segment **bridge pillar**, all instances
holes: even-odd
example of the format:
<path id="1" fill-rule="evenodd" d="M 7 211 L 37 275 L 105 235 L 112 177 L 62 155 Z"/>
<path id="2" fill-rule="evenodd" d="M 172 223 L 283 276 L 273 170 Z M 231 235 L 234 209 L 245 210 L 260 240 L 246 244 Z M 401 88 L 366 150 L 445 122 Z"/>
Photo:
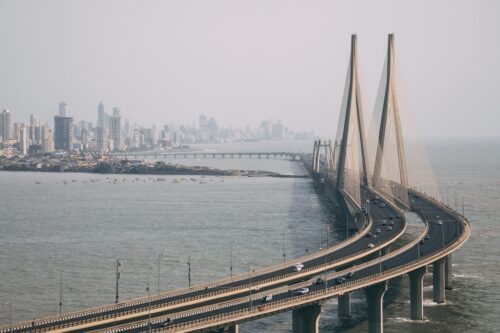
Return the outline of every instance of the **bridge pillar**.
<path id="1" fill-rule="evenodd" d="M 433 298 L 434 302 L 439 303 L 444 303 L 445 301 L 445 258 L 437 259 L 433 264 Z"/>
<path id="2" fill-rule="evenodd" d="M 426 272 L 426 266 L 424 266 L 408 273 L 410 281 L 410 316 L 411 320 L 423 320 L 423 282 L 424 276 Z"/>
<path id="3" fill-rule="evenodd" d="M 387 281 L 365 288 L 367 294 L 368 308 L 369 333 L 383 333 L 383 297 L 387 289 Z"/>
<path id="4" fill-rule="evenodd" d="M 349 318 L 351 315 L 350 297 L 350 293 L 345 293 L 343 294 L 338 296 L 338 317 L 341 318 Z"/>
<path id="5" fill-rule="evenodd" d="M 235 325 L 232 325 L 228 327 L 227 328 L 226 332 L 229 333 L 238 333 L 239 331 L 239 329 L 238 324 L 233 324 Z"/>
<path id="6" fill-rule="evenodd" d="M 319 319 L 322 309 L 320 304 L 316 304 L 293 310 L 292 313 L 293 329 L 293 333 L 318 333 L 318 325 Z"/>
<path id="7" fill-rule="evenodd" d="M 446 257 L 445 268 L 445 289 L 447 290 L 451 290 L 453 289 L 452 284 L 452 254 L 450 254 Z"/>

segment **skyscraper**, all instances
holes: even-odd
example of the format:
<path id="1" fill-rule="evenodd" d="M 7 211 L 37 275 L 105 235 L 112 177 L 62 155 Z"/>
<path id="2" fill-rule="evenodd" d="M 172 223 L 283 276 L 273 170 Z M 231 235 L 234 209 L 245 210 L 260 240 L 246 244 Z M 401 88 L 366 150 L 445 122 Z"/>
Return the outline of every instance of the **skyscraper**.
<path id="1" fill-rule="evenodd" d="M 59 103 L 58 110 L 58 115 L 61 117 L 66 117 L 67 111 L 67 103 L 63 101 Z"/>
<path id="2" fill-rule="evenodd" d="M 109 129 L 110 139 L 112 140 L 113 144 L 114 150 L 121 150 L 123 147 L 123 137 L 122 128 L 121 113 L 120 108 L 116 107 L 114 108 L 113 109 L 113 115 L 109 117 Z"/>
<path id="3" fill-rule="evenodd" d="M 54 147 L 52 132 L 48 125 L 44 125 L 42 126 L 41 127 L 41 139 L 42 151 L 45 153 L 53 151 Z"/>
<path id="4" fill-rule="evenodd" d="M 20 128 L 20 139 L 18 143 L 19 145 L 19 153 L 22 155 L 27 155 L 29 147 L 29 128 L 26 124 L 22 124 Z"/>
<path id="5" fill-rule="evenodd" d="M 11 126 L 12 128 L 11 121 L 11 114 L 9 110 L 3 110 L 2 114 L 0 114 L 0 137 L 2 138 L 2 142 L 6 144 L 11 137 Z"/>
<path id="6" fill-rule="evenodd" d="M 96 148 L 98 151 L 105 152 L 109 150 L 109 135 L 108 128 L 106 127 L 96 127 Z"/>
<path id="7" fill-rule="evenodd" d="M 55 116 L 54 121 L 55 121 L 54 132 L 54 142 L 56 150 L 63 150 L 68 151 L 72 150 L 73 136 L 73 117 Z"/>
<path id="8" fill-rule="evenodd" d="M 98 112 L 97 127 L 102 127 L 107 126 L 106 117 L 106 115 L 104 109 L 104 105 L 101 101 L 98 105 L 97 112 Z"/>

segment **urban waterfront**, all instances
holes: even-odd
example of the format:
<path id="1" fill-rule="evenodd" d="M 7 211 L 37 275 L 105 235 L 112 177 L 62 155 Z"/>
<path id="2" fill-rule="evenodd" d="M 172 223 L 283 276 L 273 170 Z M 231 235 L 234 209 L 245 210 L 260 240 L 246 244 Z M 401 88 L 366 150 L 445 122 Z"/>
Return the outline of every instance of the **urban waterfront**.
<path id="1" fill-rule="evenodd" d="M 153 293 L 157 291 L 157 265 L 160 252 L 160 291 L 187 287 L 187 256 L 191 255 L 192 283 L 196 284 L 228 276 L 232 251 L 234 275 L 283 260 L 283 243 L 287 257 L 294 257 L 324 246 L 326 225 L 336 221 L 325 200 L 317 195 L 308 179 L 278 179 L 270 178 L 161 176 L 162 182 L 153 176 L 1 172 L 0 177 L 2 207 L 0 229 L 0 298 L 2 302 L 0 321 L 7 324 L 10 319 L 7 302 L 13 305 L 14 321 L 58 313 L 59 307 L 60 270 L 63 270 L 63 312 L 114 302 L 115 260 L 121 258 L 120 300 L 145 295 L 148 280 Z M 425 290 L 427 322 L 410 322 L 405 315 L 409 310 L 408 285 L 404 278 L 386 295 L 385 332 L 451 332 L 456 331 L 495 332 L 500 323 L 494 309 L 500 298 L 496 260 L 499 254 L 497 244 L 499 213 L 493 209 L 500 198 L 500 143 L 496 140 L 485 140 L 436 141 L 429 146 L 431 161 L 440 186 L 453 207 L 456 190 L 459 211 L 463 196 L 470 207 L 465 206 L 465 213 L 472 223 L 473 235 L 470 241 L 454 255 L 454 290 L 447 292 L 447 304 L 441 305 L 432 304 L 428 286 Z M 357 291 L 353 303 L 353 317 L 349 328 L 339 326 L 336 316 L 336 300 L 329 300 L 320 321 L 320 329 L 341 332 L 366 332 L 364 295 Z M 290 332 L 291 315 L 288 313 L 241 325 L 242 332 Z M 276 172 L 297 174 L 303 172 L 297 163 L 277 160 L 252 160 L 252 167 Z M 209 150 L 261 150 L 261 144 L 230 146 L 220 145 L 200 147 Z M 313 144 L 309 142 L 283 142 L 280 149 L 294 151 L 307 151 Z M 187 164 L 217 163 L 228 168 L 237 168 L 238 160 L 212 160 L 178 161 Z M 342 228 L 332 229 L 331 243 L 345 238 Z"/>

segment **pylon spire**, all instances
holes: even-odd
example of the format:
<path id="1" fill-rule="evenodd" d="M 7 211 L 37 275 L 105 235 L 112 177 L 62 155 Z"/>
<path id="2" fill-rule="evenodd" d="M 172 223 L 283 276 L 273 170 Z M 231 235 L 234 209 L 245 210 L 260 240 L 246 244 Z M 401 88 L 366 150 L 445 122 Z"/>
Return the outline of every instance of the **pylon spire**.
<path id="1" fill-rule="evenodd" d="M 390 120 L 394 121 L 395 136 L 398 159 L 400 185 L 406 190 L 408 187 L 408 179 L 405 152 L 402 133 L 396 90 L 395 73 L 394 34 L 388 35 L 388 44 L 386 62 L 385 66 L 386 70 L 384 74 L 386 78 L 385 83 L 379 132 L 375 160 L 373 179 L 374 186 L 380 186 L 381 181 L 382 165 L 384 150 L 386 146 L 386 136 L 387 124 Z"/>
<path id="2" fill-rule="evenodd" d="M 354 33 L 351 38 L 351 52 L 347 80 L 345 88 L 344 97 L 339 123 L 344 125 L 338 129 L 342 132 L 337 133 L 336 145 L 339 144 L 340 148 L 338 154 L 338 165 L 336 166 L 337 174 L 337 187 L 340 191 L 345 189 L 346 165 L 348 144 L 350 136 L 354 135 L 358 137 L 354 141 L 358 140 L 361 158 L 361 182 L 366 185 L 369 185 L 368 168 L 368 163 L 366 151 L 366 141 L 364 127 L 364 120 L 362 106 L 362 99 L 360 89 L 357 54 L 357 37 Z M 352 120 L 356 123 L 351 124 Z"/>

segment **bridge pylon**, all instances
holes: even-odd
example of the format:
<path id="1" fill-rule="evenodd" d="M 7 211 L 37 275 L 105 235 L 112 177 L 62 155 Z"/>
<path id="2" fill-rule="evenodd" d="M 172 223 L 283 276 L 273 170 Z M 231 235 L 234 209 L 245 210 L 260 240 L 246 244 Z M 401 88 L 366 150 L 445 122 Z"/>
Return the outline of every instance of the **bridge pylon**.
<path id="1" fill-rule="evenodd" d="M 409 185 L 407 167 L 397 95 L 396 86 L 396 71 L 394 45 L 394 34 L 388 35 L 388 42 L 387 53 L 374 111 L 374 125 L 379 128 L 376 138 L 375 158 L 372 182 L 374 188 L 387 194 L 401 203 L 408 203 L 408 189 Z"/>
<path id="2" fill-rule="evenodd" d="M 366 140 L 364 126 L 363 107 L 359 77 L 359 73 L 357 55 L 357 37 L 354 33 L 351 38 L 351 51 L 347 75 L 335 143 L 335 146 L 332 154 L 335 159 L 334 163 L 337 177 L 337 189 L 341 192 L 345 192 L 361 206 L 361 185 L 369 186 L 368 165 Z"/>

